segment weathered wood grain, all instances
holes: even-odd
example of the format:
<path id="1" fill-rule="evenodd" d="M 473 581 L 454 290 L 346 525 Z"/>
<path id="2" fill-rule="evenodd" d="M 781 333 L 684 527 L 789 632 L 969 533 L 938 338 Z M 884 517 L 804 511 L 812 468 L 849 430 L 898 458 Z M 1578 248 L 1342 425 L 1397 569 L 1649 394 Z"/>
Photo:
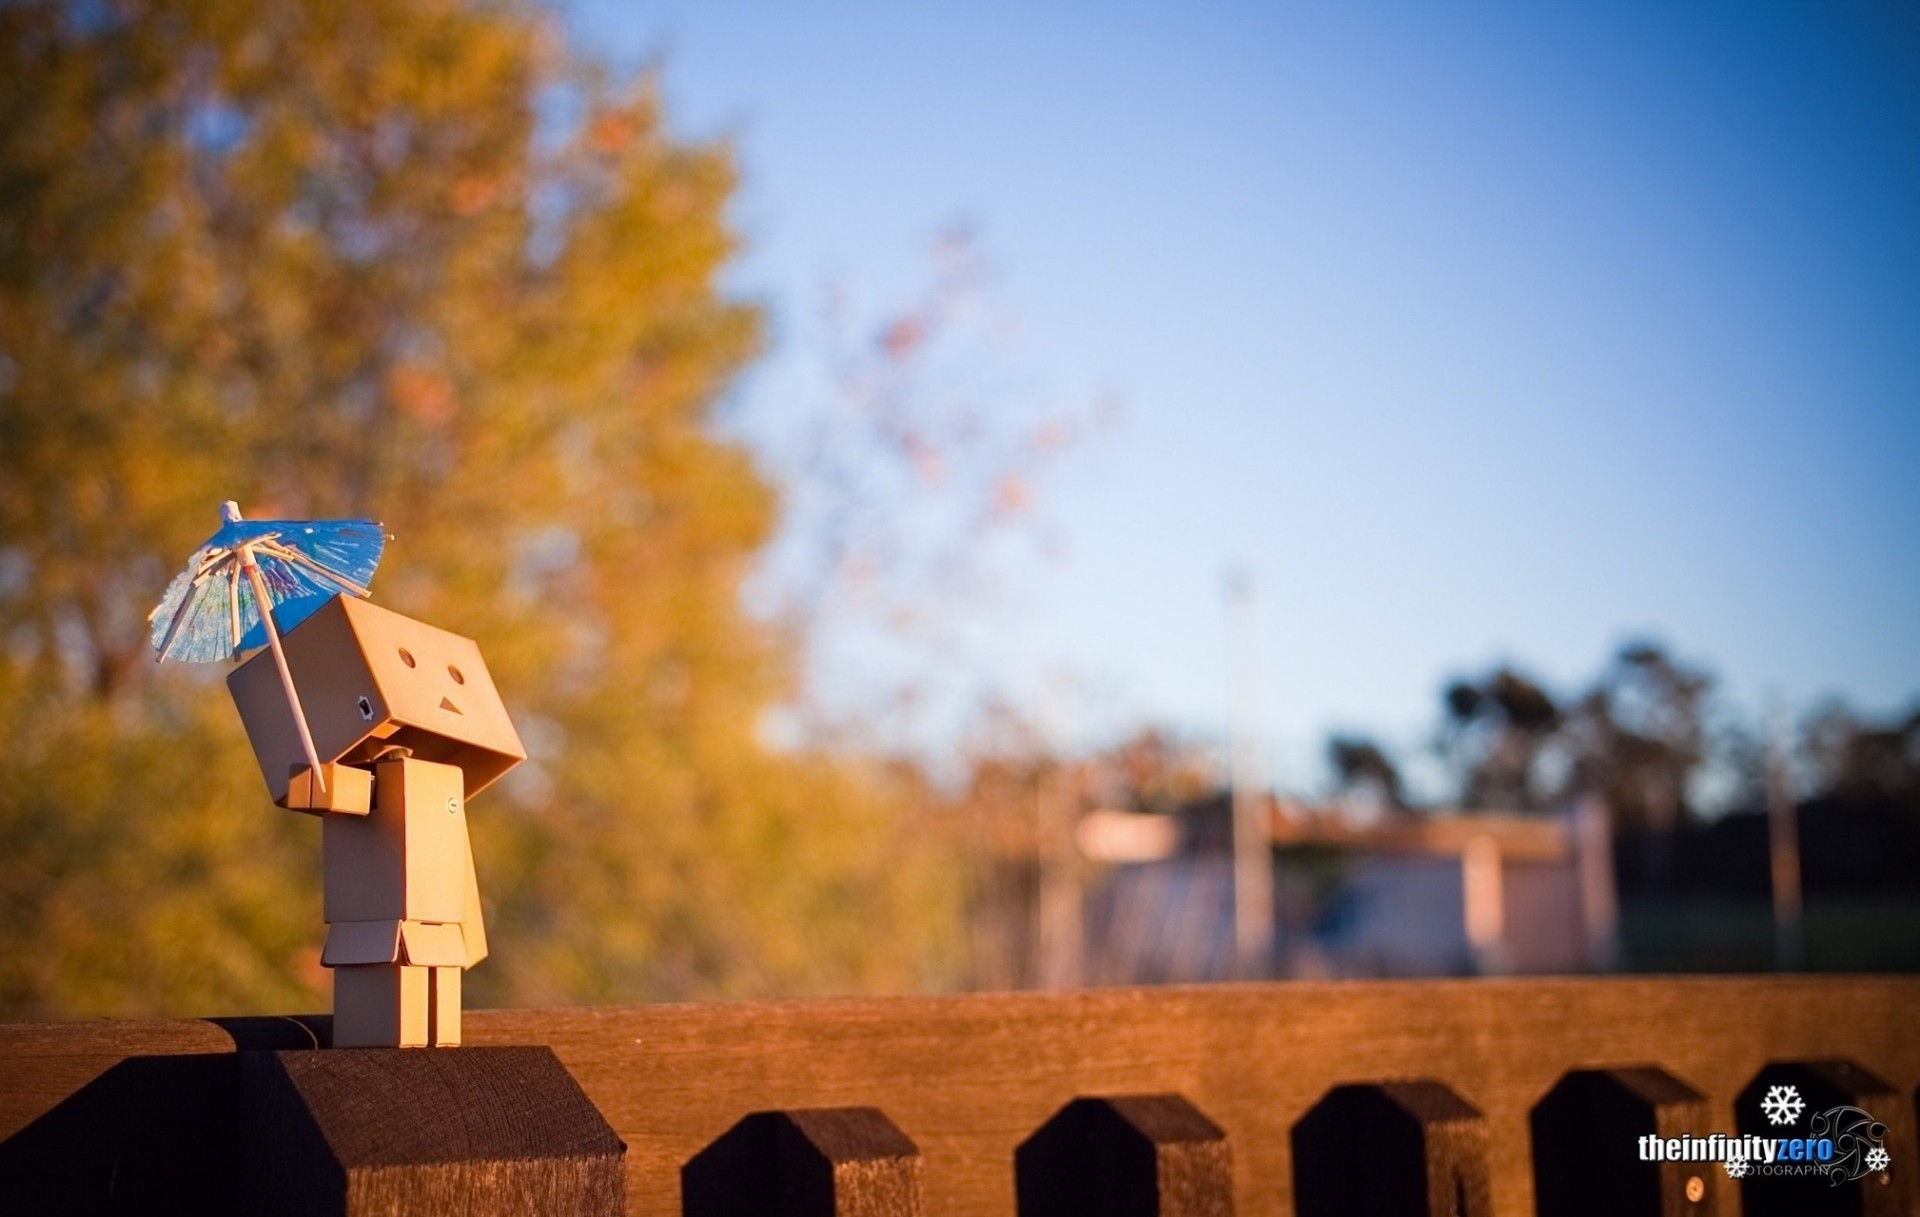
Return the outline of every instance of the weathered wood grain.
<path id="1" fill-rule="evenodd" d="M 681 1167 L 748 1113 L 785 1108 L 880 1106 L 920 1148 L 930 1217 L 1005 1217 L 1014 1211 L 1014 1148 L 1076 1095 L 1175 1091 L 1189 1098 L 1232 1138 L 1237 1211 L 1243 1215 L 1291 1213 L 1291 1127 L 1336 1084 L 1382 1078 L 1439 1077 L 1486 1115 L 1495 1213 L 1523 1217 L 1534 1208 L 1528 1114 L 1567 1070 L 1657 1063 L 1707 1095 L 1715 1131 L 1734 1131 L 1734 1097 L 1767 1061 L 1849 1057 L 1908 1095 L 1920 1078 L 1920 977 L 1787 977 L 1305 983 L 890 999 L 851 999 L 470 1013 L 468 1044 L 549 1044 L 627 1144 L 629 1214 L 678 1214 Z M 222 1053 L 325 1032 L 325 1020 L 0 1025 L 0 1138 L 11 1138 L 48 1117 L 122 1060 L 138 1055 Z M 1895 1169 L 1920 1170 L 1910 1149 Z"/>
<path id="2" fill-rule="evenodd" d="M 533 1045 L 438 1051 L 347 1049 L 247 1052 L 240 1056 L 240 1093 L 230 1169 L 240 1177 L 238 1212 L 273 1217 L 380 1217 L 385 1214 L 458 1215 L 462 1217 L 618 1217 L 625 1207 L 624 1146 L 549 1049 Z"/>

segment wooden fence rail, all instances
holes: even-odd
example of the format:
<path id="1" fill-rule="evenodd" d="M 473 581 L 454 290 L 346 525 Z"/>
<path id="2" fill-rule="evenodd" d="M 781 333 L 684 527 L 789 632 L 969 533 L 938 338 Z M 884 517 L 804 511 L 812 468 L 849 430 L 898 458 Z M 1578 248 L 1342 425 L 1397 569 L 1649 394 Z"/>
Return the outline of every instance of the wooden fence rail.
<path id="1" fill-rule="evenodd" d="M 466 1048 L 372 1056 L 327 1050 L 324 1017 L 0 1025 L 0 1212 L 620 1212 L 632 1214 L 1291 1214 L 1761 1217 L 1771 1213 L 1917 1216 L 1916 1083 L 1920 1083 L 1920 978 L 1800 977 L 1297 983 L 922 998 L 817 1000 L 470 1013 Z M 1713 1162 L 1641 1163 L 1639 1139 L 1766 1132 L 1760 1097 L 1791 1085 L 1812 1114 L 1848 1104 L 1881 1122 L 1891 1166 L 1839 1187 L 1804 1179 L 1731 1179 Z"/>

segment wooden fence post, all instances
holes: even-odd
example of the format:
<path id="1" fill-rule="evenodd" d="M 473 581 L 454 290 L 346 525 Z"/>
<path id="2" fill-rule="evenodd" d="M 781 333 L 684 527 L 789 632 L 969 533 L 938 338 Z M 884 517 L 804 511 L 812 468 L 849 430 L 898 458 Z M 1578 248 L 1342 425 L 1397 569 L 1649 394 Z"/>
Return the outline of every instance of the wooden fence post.
<path id="1" fill-rule="evenodd" d="M 548 1047 L 530 1046 L 433 1050 L 356 1049 L 240 1053 L 240 1129 L 232 1168 L 243 1178 L 239 1210 L 281 1217 L 342 1217 L 395 1213 L 417 1217 L 550 1214 L 572 1217 L 622 1217 L 625 1211 L 624 1145 Z"/>
<path id="2" fill-rule="evenodd" d="M 917 1145 L 880 1110 L 869 1106 L 753 1113 L 740 1121 L 681 1168 L 682 1210 L 686 1217 L 918 1217 L 922 1210 L 921 1160 Z"/>
<path id="3" fill-rule="evenodd" d="M 1704 1137 L 1713 1132 L 1707 1097 L 1666 1071 L 1652 1067 L 1569 1071 L 1533 1109 L 1530 1117 L 1537 1217 L 1711 1217 L 1718 1212 L 1718 1189 L 1725 1176 L 1719 1162 L 1644 1160 L 1639 1149 L 1648 1138 Z"/>
<path id="4" fill-rule="evenodd" d="M 1420 1080 L 1335 1086 L 1292 1130 L 1295 1217 L 1490 1217 L 1491 1195 L 1487 1126 L 1481 1113 L 1439 1081 Z"/>
<path id="5" fill-rule="evenodd" d="M 1230 1144 L 1225 1133 L 1185 1098 L 1175 1093 L 1074 1099 L 1017 1148 L 1015 1158 L 1017 1208 L 1020 1217 L 1229 1217 L 1233 1212 L 1233 1182 Z"/>

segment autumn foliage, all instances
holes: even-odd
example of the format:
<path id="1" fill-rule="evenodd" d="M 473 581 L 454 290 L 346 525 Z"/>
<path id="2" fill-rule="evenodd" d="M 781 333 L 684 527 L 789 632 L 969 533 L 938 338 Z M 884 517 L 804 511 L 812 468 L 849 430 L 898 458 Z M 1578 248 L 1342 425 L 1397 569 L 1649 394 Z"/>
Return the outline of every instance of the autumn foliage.
<path id="1" fill-rule="evenodd" d="M 497 952 L 469 981 L 478 1001 L 556 1002 L 937 985 L 950 980 L 959 899 L 913 772 L 761 747 L 756 719 L 788 682 L 787 645 L 740 611 L 739 580 L 776 521 L 775 495 L 742 448 L 715 438 L 711 411 L 760 343 L 760 314 L 716 285 L 736 245 L 723 213 L 735 180 L 729 148 L 670 136 L 651 88 L 618 86 L 568 49 L 538 6 L 414 1 L 126 3 L 22 3 L 0 8 L 0 741 L 0 1016 L 201 1013 L 319 1008 L 318 836 L 310 822 L 269 806 L 215 668 L 156 667 L 145 645 L 143 616 L 229 497 L 257 516 L 376 516 L 395 537 L 373 590 L 382 604 L 479 639 L 534 759 L 476 803 L 472 820 Z"/>

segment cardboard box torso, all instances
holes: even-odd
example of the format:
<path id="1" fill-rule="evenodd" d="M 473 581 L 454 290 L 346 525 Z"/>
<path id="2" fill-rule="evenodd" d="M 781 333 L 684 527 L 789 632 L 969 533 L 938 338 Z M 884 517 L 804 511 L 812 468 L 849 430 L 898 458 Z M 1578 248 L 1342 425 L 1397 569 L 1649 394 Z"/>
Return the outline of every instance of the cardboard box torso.
<path id="1" fill-rule="evenodd" d="M 465 812 L 462 774 L 456 766 L 413 760 L 383 762 L 376 767 L 374 808 L 367 816 L 328 815 L 324 824 L 325 917 L 328 922 L 398 919 L 456 923 L 464 919 L 468 877 L 473 865 Z"/>

